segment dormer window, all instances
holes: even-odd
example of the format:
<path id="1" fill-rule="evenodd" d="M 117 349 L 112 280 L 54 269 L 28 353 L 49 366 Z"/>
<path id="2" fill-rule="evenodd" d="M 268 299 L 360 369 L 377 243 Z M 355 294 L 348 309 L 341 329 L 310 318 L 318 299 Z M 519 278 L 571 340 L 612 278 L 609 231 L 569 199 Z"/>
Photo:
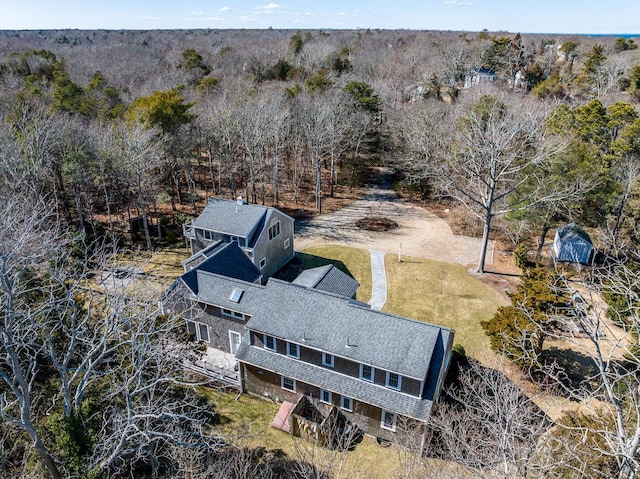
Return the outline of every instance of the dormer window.
<path id="1" fill-rule="evenodd" d="M 264 334 L 263 337 L 263 342 L 264 348 L 272 351 L 276 351 L 276 339 L 272 336 Z"/>
<path id="2" fill-rule="evenodd" d="M 375 370 L 376 369 L 371 366 L 363 364 L 361 364 L 360 367 L 360 379 L 362 379 L 366 381 L 373 382 L 374 380 Z"/>
<path id="3" fill-rule="evenodd" d="M 300 357 L 300 348 L 298 344 L 287 342 L 287 355 L 294 358 L 299 359 Z"/>
<path id="4" fill-rule="evenodd" d="M 390 372 L 386 372 L 386 381 L 385 383 L 386 387 L 397 390 L 401 390 L 401 382 L 402 378 L 399 374 Z"/>
<path id="5" fill-rule="evenodd" d="M 335 360 L 333 355 L 325 352 L 323 352 L 322 355 L 322 364 L 327 367 L 333 368 Z"/>

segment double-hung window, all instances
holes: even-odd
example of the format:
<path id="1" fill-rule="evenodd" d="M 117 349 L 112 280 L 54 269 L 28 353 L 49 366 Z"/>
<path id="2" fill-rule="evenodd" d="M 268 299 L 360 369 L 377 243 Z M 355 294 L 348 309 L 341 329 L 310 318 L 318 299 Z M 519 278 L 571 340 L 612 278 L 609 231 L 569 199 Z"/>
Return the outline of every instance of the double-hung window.
<path id="1" fill-rule="evenodd" d="M 195 339 L 199 341 L 210 342 L 209 327 L 208 325 L 203 323 L 187 320 L 187 332 L 192 335 Z"/>
<path id="2" fill-rule="evenodd" d="M 395 431 L 396 429 L 397 418 L 397 414 L 382 409 L 381 420 L 381 428 L 396 432 Z"/>
<path id="3" fill-rule="evenodd" d="M 368 365 L 362 364 L 360 366 L 360 373 L 359 377 L 364 380 L 372 382 L 374 381 L 375 369 L 374 367 Z"/>
<path id="4" fill-rule="evenodd" d="M 333 392 L 322 389 L 320 391 L 320 401 L 324 403 L 331 404 L 332 404 L 332 393 Z"/>
<path id="5" fill-rule="evenodd" d="M 335 360 L 333 355 L 328 353 L 323 352 L 322 355 L 322 364 L 325 366 L 333 368 Z"/>
<path id="6" fill-rule="evenodd" d="M 292 392 L 296 392 L 296 383 L 295 379 L 283 376 L 281 378 L 281 388 Z"/>
<path id="7" fill-rule="evenodd" d="M 401 390 L 401 382 L 402 378 L 399 374 L 390 372 L 386 372 L 386 381 L 385 386 L 397 390 Z"/>
<path id="8" fill-rule="evenodd" d="M 268 238 L 270 242 L 272 240 L 280 234 L 280 223 L 278 220 L 278 222 L 271 226 L 268 230 Z"/>
<path id="9" fill-rule="evenodd" d="M 264 348 L 269 350 L 276 351 L 276 339 L 272 336 L 271 336 L 264 334 L 263 337 L 263 342 Z"/>
<path id="10" fill-rule="evenodd" d="M 344 410 L 349 412 L 353 410 L 353 402 L 352 398 L 345 396 L 341 396 L 341 402 L 340 407 Z"/>
<path id="11" fill-rule="evenodd" d="M 287 342 L 287 355 L 294 358 L 299 359 L 300 357 L 300 348 L 298 344 Z"/>

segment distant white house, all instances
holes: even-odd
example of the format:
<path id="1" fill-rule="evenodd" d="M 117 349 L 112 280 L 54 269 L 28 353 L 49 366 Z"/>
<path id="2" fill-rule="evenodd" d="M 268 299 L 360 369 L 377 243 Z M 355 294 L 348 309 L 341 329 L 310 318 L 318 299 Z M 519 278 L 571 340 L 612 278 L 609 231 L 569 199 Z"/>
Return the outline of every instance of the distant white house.
<path id="1" fill-rule="evenodd" d="M 578 226 L 574 224 L 568 224 L 557 229 L 553 245 L 556 258 L 561 261 L 585 264 L 590 264 L 591 262 L 594 248 L 588 233 Z"/>
<path id="2" fill-rule="evenodd" d="M 494 71 L 490 69 L 481 68 L 477 68 L 470 71 L 465 77 L 464 84 L 464 88 L 468 88 L 485 83 L 493 83 L 496 79 L 496 75 Z"/>

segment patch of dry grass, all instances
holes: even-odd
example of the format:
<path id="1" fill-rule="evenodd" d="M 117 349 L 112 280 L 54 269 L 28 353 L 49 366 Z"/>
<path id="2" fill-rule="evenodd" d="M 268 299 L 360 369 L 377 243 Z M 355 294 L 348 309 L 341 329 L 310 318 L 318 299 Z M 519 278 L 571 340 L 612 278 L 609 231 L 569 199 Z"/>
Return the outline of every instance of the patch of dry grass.
<path id="1" fill-rule="evenodd" d="M 305 269 L 316 267 L 328 264 L 333 264 L 340 269 L 349 274 L 360 283 L 356 299 L 366 303 L 371 299 L 372 279 L 370 256 L 369 252 L 366 250 L 336 245 L 322 245 L 305 249 L 302 253 L 296 253 L 303 263 Z"/>
<path id="2" fill-rule="evenodd" d="M 331 468 L 334 472 L 334 477 L 372 479 L 388 479 L 391 471 L 398 471 L 401 466 L 402 451 L 394 447 L 381 448 L 372 437 L 366 437 L 351 451 L 342 453 L 315 446 L 305 440 L 295 437 L 269 426 L 281 405 L 244 394 L 236 401 L 234 393 L 224 393 L 208 388 L 201 388 L 200 392 L 205 395 L 219 414 L 220 422 L 216 427 L 222 435 L 232 440 L 235 444 L 251 448 L 260 447 L 274 451 L 280 451 L 290 459 L 305 459 L 312 462 L 320 468 Z"/>
<path id="3" fill-rule="evenodd" d="M 489 341 L 480 325 L 480 321 L 491 318 L 498 306 L 507 304 L 503 296 L 487 285 L 469 275 L 463 266 L 455 264 L 404 256 L 399 264 L 397 255 L 387 254 L 385 258 L 385 264 L 387 276 L 387 302 L 382 309 L 387 312 L 431 323 L 449 327 L 455 330 L 455 342 L 463 345 L 468 354 L 486 363 L 486 356 L 494 356 L 489 347 Z M 332 263 L 345 266 L 353 277 L 360 282 L 357 299 L 366 303 L 371 297 L 372 278 L 369 252 L 365 250 L 335 245 L 325 245 L 308 248 L 299 255 L 306 268 Z"/>
<path id="4" fill-rule="evenodd" d="M 489 350 L 489 341 L 480 325 L 480 321 L 491 319 L 498 307 L 506 304 L 504 298 L 496 291 L 469 275 L 463 266 L 419 258 L 403 257 L 399 264 L 397 255 L 387 254 L 385 258 L 385 266 L 387 274 L 387 302 L 382 310 L 395 314 L 449 327 L 455 330 L 454 342 L 463 345 L 468 355 L 481 359 Z"/>

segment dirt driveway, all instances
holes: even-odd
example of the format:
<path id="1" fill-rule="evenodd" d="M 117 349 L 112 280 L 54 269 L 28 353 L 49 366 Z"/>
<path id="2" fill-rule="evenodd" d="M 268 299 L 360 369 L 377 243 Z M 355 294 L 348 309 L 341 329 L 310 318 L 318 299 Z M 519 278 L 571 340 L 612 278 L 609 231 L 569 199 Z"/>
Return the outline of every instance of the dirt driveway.
<path id="1" fill-rule="evenodd" d="M 402 255 L 420 257 L 465 265 L 477 264 L 481 248 L 481 239 L 454 235 L 447 222 L 426 209 L 399 198 L 390 187 L 390 172 L 382 169 L 380 184 L 373 186 L 363 198 L 337 211 L 319 216 L 310 220 L 296 223 L 295 249 L 300 251 L 312 246 L 323 244 L 337 244 L 371 250 L 378 250 L 398 254 L 401 245 Z M 355 221 L 368 216 L 383 216 L 394 220 L 400 225 L 397 230 L 386 232 L 372 232 L 359 229 L 355 225 Z M 487 264 L 493 264 L 493 244 L 491 242 L 487 256 Z"/>

